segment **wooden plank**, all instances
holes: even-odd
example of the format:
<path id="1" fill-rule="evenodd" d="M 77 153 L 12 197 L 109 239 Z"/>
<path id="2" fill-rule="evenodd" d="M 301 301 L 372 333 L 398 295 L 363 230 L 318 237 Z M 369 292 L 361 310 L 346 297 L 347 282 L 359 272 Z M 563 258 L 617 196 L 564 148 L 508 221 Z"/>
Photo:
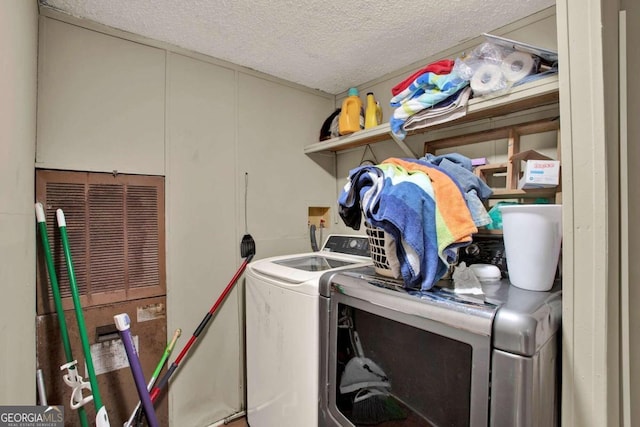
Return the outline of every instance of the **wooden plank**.
<path id="1" fill-rule="evenodd" d="M 520 151 L 520 136 L 513 127 L 510 132 L 508 143 L 508 147 L 507 158 L 510 159 L 507 163 L 507 177 L 506 188 L 509 190 L 517 189 L 518 180 L 520 171 L 520 162 L 518 161 L 514 162 L 511 160 L 513 155 Z"/>
<path id="2" fill-rule="evenodd" d="M 508 168 L 508 164 L 506 162 L 502 163 L 490 164 L 479 166 L 474 169 L 474 174 L 487 183 L 487 177 L 493 174 L 502 172 L 506 172 Z"/>
<path id="3" fill-rule="evenodd" d="M 487 172 L 505 172 L 507 169 L 508 165 L 507 161 L 502 163 L 497 163 L 484 165 L 476 167 L 475 170 L 482 172 L 482 173 Z"/>
<path id="4" fill-rule="evenodd" d="M 499 128 L 473 133 L 426 142 L 424 144 L 425 148 L 425 152 L 430 152 L 437 149 L 450 148 L 467 145 L 498 139 L 503 139 L 508 138 L 511 127 L 502 127 L 504 128 Z"/>
<path id="5" fill-rule="evenodd" d="M 560 123 L 558 119 L 554 119 L 550 120 L 546 119 L 546 120 L 527 123 L 520 125 L 514 127 L 517 133 L 521 135 L 526 135 L 540 133 L 548 132 L 560 129 Z"/>
<path id="6" fill-rule="evenodd" d="M 382 141 L 391 140 L 391 132 L 389 122 L 375 127 L 359 131 L 352 134 L 339 137 L 324 141 L 320 141 L 307 146 L 303 149 L 306 154 L 329 151 L 334 152 L 340 151 L 373 143 Z"/>
<path id="7" fill-rule="evenodd" d="M 516 125 L 508 126 L 487 130 L 451 137 L 430 141 L 424 142 L 424 151 L 425 153 L 444 148 L 450 148 L 472 144 L 494 140 L 510 138 L 510 134 L 513 130 L 519 135 L 526 135 L 551 131 L 559 129 L 559 121 L 554 119 L 543 119 Z"/>
<path id="8" fill-rule="evenodd" d="M 536 198 L 540 197 L 549 198 L 555 198 L 556 187 L 553 188 L 535 189 L 524 190 L 520 189 L 508 190 L 510 189 L 501 189 L 497 188 L 493 189 L 493 195 L 490 197 L 493 199 L 515 199 Z"/>

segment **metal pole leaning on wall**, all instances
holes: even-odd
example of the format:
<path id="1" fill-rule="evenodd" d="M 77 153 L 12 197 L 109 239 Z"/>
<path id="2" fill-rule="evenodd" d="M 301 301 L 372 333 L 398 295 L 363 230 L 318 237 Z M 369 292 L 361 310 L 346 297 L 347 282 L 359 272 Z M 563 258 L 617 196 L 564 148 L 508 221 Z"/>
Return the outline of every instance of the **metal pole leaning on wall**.
<path id="1" fill-rule="evenodd" d="M 77 322 L 88 374 L 96 410 L 96 427 L 109 427 L 110 425 L 106 409 L 103 404 L 99 390 L 91 353 L 78 289 L 75 277 L 68 238 L 66 228 L 66 220 L 62 209 L 57 209 L 56 216 L 61 236 L 68 273 L 71 290 Z"/>
<path id="2" fill-rule="evenodd" d="M 114 316 L 114 322 L 118 330 L 125 349 L 137 391 L 145 413 L 149 427 L 157 427 L 159 426 L 156 414 L 145 381 L 138 355 L 136 351 L 132 335 L 130 329 L 130 319 L 127 313 L 122 313 Z"/>
<path id="3" fill-rule="evenodd" d="M 167 346 L 152 376 L 147 385 L 147 391 L 150 392 L 159 376 L 161 371 L 165 365 L 178 339 L 181 334 L 181 329 L 177 328 L 171 340 Z M 142 410 L 141 401 L 139 401 L 137 405 L 131 414 L 128 420 L 124 425 L 124 427 L 129 427 L 132 425 L 138 425 L 138 422 L 132 424 L 141 414 L 137 413 Z"/>
<path id="4" fill-rule="evenodd" d="M 83 405 L 92 399 L 83 399 L 82 394 L 83 389 L 88 388 L 87 383 L 82 381 L 82 377 L 78 375 L 76 364 L 78 363 L 73 357 L 65 318 L 62 303 L 55 267 L 50 249 L 46 225 L 46 216 L 42 203 L 35 203 L 36 218 L 43 248 L 55 306 L 66 359 L 66 364 L 60 369 L 67 369 L 67 373 L 64 377 L 64 381 L 73 389 L 71 396 L 71 409 L 77 409 L 80 422 L 82 427 L 89 427 L 87 415 Z"/>
<path id="5" fill-rule="evenodd" d="M 233 288 L 243 273 L 247 265 L 252 259 L 254 257 L 254 253 L 250 253 L 245 259 L 227 286 L 206 315 L 202 320 L 189 340 L 183 348 L 174 362 L 170 366 L 158 383 L 151 391 L 151 399 L 154 403 L 158 398 L 163 388 L 167 385 L 169 380 L 179 366 L 182 359 L 186 356 L 190 349 L 216 312 L 218 308 L 224 301 L 226 297 Z"/>

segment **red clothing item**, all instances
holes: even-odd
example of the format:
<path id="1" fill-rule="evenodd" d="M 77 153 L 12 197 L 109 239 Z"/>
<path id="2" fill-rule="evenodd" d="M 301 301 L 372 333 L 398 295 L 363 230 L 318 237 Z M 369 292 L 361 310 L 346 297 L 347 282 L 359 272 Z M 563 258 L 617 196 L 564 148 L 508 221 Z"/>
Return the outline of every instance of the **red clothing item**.
<path id="1" fill-rule="evenodd" d="M 422 69 L 416 72 L 392 88 L 391 91 L 394 96 L 401 92 L 409 86 L 416 78 L 425 73 L 429 72 L 440 75 L 450 73 L 454 65 L 454 61 L 446 59 L 432 63 L 428 65 Z"/>

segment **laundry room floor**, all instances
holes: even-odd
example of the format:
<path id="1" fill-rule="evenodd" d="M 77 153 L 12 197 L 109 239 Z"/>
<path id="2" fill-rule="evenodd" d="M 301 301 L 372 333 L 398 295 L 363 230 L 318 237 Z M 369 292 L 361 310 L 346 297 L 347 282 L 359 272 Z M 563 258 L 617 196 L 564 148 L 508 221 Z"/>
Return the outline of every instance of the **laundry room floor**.
<path id="1" fill-rule="evenodd" d="M 248 427 L 248 425 L 246 420 L 247 419 L 243 417 L 243 418 L 236 420 L 227 424 L 227 426 L 232 427 Z"/>
<path id="2" fill-rule="evenodd" d="M 378 426 L 391 427 L 420 427 L 431 426 L 431 424 L 426 423 L 422 420 L 414 419 L 410 417 L 408 419 L 401 421 L 396 422 L 392 421 L 380 424 Z M 247 421 L 245 417 L 227 424 L 227 426 L 232 427 L 248 427 Z"/>

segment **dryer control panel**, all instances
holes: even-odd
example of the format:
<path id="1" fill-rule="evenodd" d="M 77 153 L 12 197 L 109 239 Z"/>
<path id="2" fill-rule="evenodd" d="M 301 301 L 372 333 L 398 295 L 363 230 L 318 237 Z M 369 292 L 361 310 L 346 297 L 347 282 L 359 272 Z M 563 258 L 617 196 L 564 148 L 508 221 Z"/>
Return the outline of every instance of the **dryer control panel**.
<path id="1" fill-rule="evenodd" d="M 347 235 L 330 235 L 327 239 L 325 244 L 322 249 L 322 251 L 339 253 L 358 256 L 370 257 L 369 246 L 369 242 L 367 236 Z"/>

